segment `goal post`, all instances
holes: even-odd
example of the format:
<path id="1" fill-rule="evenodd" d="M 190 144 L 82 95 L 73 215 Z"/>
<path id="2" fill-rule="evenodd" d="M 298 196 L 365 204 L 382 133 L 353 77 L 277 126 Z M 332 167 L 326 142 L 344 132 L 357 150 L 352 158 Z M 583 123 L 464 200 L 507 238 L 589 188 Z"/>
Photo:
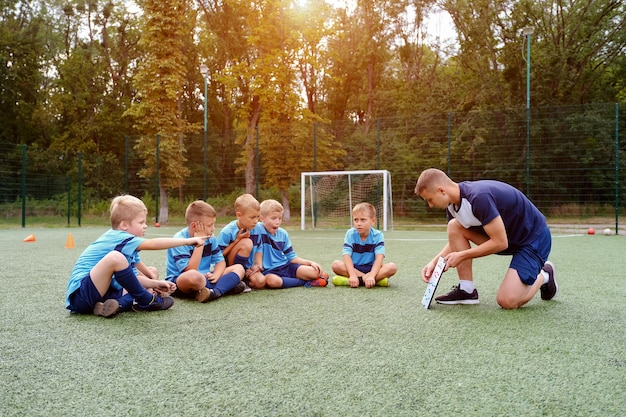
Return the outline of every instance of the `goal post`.
<path id="1" fill-rule="evenodd" d="M 377 223 L 376 228 L 386 231 L 393 226 L 393 212 L 391 178 L 389 171 L 385 170 L 358 170 L 356 171 L 341 171 L 305 172 L 301 173 L 301 230 L 306 230 L 307 226 L 314 228 L 352 227 L 352 209 L 357 203 L 368 202 L 376 206 L 377 216 Z"/>

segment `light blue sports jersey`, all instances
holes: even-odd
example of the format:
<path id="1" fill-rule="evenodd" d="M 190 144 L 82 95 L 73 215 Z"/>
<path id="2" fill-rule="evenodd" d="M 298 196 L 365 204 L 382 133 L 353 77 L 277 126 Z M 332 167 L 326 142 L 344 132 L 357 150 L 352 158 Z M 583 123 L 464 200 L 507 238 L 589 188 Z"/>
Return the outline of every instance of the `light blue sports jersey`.
<path id="1" fill-rule="evenodd" d="M 195 246 L 178 246 L 167 250 L 166 273 L 166 280 L 172 281 L 182 273 L 188 266 L 190 258 L 194 250 Z M 215 264 L 224 261 L 223 255 L 214 236 L 211 236 L 205 243 L 198 270 L 203 273 L 209 272 Z M 185 228 L 174 235 L 174 238 L 190 238 L 189 232 L 188 228 Z"/>
<path id="2" fill-rule="evenodd" d="M 217 238 L 217 242 L 221 251 L 222 251 L 230 244 L 234 241 L 239 233 L 239 228 L 236 220 L 233 220 L 221 230 Z M 253 243 L 253 248 L 244 268 L 249 268 L 253 265 L 255 252 L 259 249 L 260 245 L 259 236 L 260 232 L 258 228 L 259 222 L 250 232 L 250 238 Z"/>
<path id="3" fill-rule="evenodd" d="M 376 255 L 381 254 L 385 256 L 384 235 L 381 231 L 371 228 L 369 233 L 365 241 L 362 240 L 357 230 L 353 227 L 346 232 L 342 253 L 342 255 L 349 255 L 352 259 L 354 265 L 365 265 L 372 266 L 374 263 Z"/>
<path id="4" fill-rule="evenodd" d="M 286 230 L 282 228 L 277 229 L 276 235 L 271 235 L 265 228 L 261 222 L 254 228 L 260 232 L 260 238 L 263 262 L 263 269 L 266 271 L 282 266 L 288 263 L 293 259 L 297 257 L 297 255 L 293 249 L 289 236 Z"/>
<path id="5" fill-rule="evenodd" d="M 69 298 L 80 286 L 82 279 L 86 277 L 99 261 L 110 252 L 117 251 L 124 255 L 132 268 L 137 272 L 135 267 L 136 263 L 140 262 L 138 247 L 145 239 L 131 234 L 125 231 L 110 229 L 87 247 L 82 253 L 76 262 L 70 276 L 66 294 L 66 307 L 69 307 Z M 118 290 L 122 288 L 113 276 L 111 283 L 111 287 Z"/>

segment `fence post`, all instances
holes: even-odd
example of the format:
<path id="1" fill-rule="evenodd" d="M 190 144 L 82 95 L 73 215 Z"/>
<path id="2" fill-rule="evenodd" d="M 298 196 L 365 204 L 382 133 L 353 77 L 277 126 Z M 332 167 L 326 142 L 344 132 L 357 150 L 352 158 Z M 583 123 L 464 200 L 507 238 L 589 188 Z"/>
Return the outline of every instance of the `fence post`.
<path id="1" fill-rule="evenodd" d="M 313 171 L 316 172 L 317 170 L 317 122 L 314 122 L 313 139 Z"/>
<path id="2" fill-rule="evenodd" d="M 618 234 L 619 222 L 619 103 L 615 103 L 615 231 L 616 235 Z"/>
<path id="3" fill-rule="evenodd" d="M 66 176 L 67 199 L 67 225 L 70 226 L 71 210 L 71 180 L 70 176 Z"/>
<path id="4" fill-rule="evenodd" d="M 78 225 L 80 228 L 81 224 L 82 212 L 82 156 L 83 156 L 82 152 L 78 152 L 78 196 L 77 198 L 78 210 L 77 214 L 78 218 Z"/>
<path id="5" fill-rule="evenodd" d="M 22 224 L 22 228 L 25 228 L 26 212 L 26 177 L 27 155 L 27 145 L 23 143 L 22 148 L 22 162 L 21 185 L 21 198 Z"/>
<path id="6" fill-rule="evenodd" d="M 381 133 L 380 123 L 380 119 L 377 119 L 377 166 L 376 170 L 380 170 L 381 162 L 381 157 L 380 153 L 381 141 L 380 133 Z"/>
<path id="7" fill-rule="evenodd" d="M 255 188 L 256 198 L 259 198 L 259 168 L 260 164 L 259 145 L 259 128 L 258 123 L 255 127 L 256 144 L 255 147 Z"/>
<path id="8" fill-rule="evenodd" d="M 160 136 L 158 133 L 156 136 L 156 150 L 155 173 L 155 181 L 156 185 L 155 202 L 155 223 L 159 223 L 159 199 L 160 195 L 159 176 L 159 156 L 160 158 L 159 152 Z"/>
<path id="9" fill-rule="evenodd" d="M 129 194 L 129 136 L 125 134 L 125 151 L 124 172 L 124 186 L 125 194 Z"/>
<path id="10" fill-rule="evenodd" d="M 451 174 L 451 115 L 450 111 L 447 115 L 447 148 L 448 146 L 447 153 L 447 173 L 449 177 Z"/>

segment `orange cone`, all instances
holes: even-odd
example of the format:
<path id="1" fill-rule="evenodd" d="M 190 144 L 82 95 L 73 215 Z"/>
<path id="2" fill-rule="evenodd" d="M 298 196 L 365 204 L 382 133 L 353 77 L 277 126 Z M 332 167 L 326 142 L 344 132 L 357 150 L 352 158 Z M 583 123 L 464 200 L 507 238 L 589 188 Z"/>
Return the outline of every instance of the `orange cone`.
<path id="1" fill-rule="evenodd" d="M 66 241 L 65 248 L 75 248 L 75 244 L 72 233 L 69 233 Z"/>
<path id="2" fill-rule="evenodd" d="M 36 238 L 34 234 L 32 234 L 28 236 L 22 241 L 27 242 L 35 242 L 36 240 Z"/>

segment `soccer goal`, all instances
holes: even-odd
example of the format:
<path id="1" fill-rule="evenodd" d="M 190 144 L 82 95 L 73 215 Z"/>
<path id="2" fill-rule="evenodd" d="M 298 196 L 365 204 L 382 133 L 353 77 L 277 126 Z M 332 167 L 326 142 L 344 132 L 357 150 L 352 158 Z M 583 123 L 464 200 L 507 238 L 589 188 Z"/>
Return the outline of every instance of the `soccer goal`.
<path id="1" fill-rule="evenodd" d="M 352 207 L 361 202 L 368 202 L 374 205 L 377 211 L 377 228 L 385 231 L 393 227 L 392 190 L 390 173 L 385 170 L 365 170 L 361 171 L 345 171 L 305 172 L 301 173 L 301 229 L 305 230 L 308 225 L 312 228 L 352 227 Z"/>

